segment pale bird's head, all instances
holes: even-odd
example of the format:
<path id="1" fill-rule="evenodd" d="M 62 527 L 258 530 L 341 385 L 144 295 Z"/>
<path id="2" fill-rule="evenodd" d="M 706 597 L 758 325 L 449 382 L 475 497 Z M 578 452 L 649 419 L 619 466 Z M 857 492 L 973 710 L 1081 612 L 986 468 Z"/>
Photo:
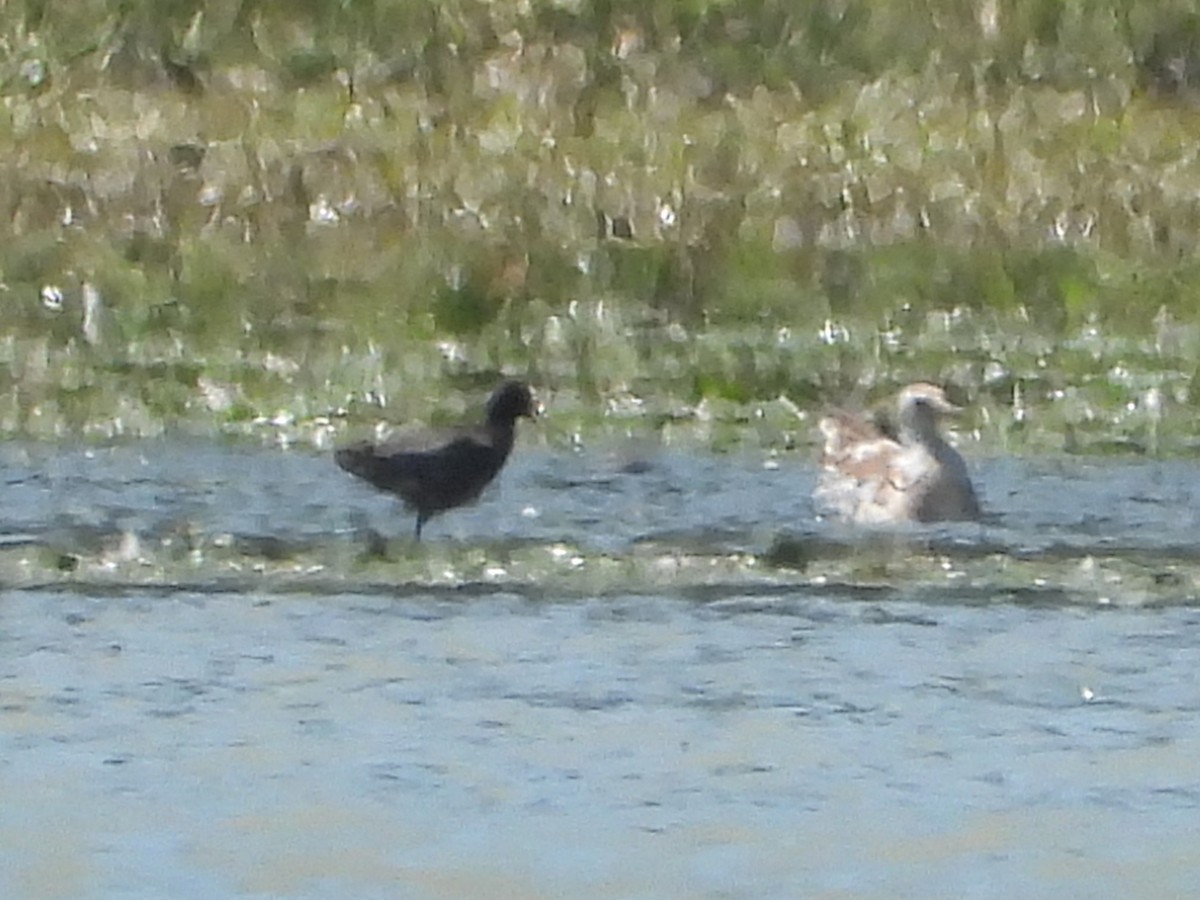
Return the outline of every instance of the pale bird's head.
<path id="1" fill-rule="evenodd" d="M 928 442 L 936 439 L 938 418 L 960 414 L 964 410 L 948 400 L 942 388 L 928 383 L 916 383 L 903 388 L 898 397 L 898 419 L 902 433 L 906 433 L 912 439 Z"/>
<path id="2" fill-rule="evenodd" d="M 950 402 L 941 387 L 927 383 L 915 383 L 905 387 L 898 396 L 898 409 L 902 417 L 912 413 L 923 407 L 939 415 L 957 415 L 963 412 L 963 408 Z"/>

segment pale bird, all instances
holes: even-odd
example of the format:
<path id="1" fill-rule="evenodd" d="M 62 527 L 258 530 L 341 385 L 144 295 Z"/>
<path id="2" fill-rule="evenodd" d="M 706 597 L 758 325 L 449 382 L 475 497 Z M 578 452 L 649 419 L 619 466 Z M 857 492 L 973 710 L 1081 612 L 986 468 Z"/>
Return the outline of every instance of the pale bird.
<path id="1" fill-rule="evenodd" d="M 818 508 L 857 525 L 978 519 L 982 513 L 962 456 L 939 434 L 938 421 L 941 416 L 959 414 L 962 409 L 949 402 L 941 388 L 924 382 L 906 386 L 898 395 L 896 406 L 898 433 L 893 437 L 868 418 L 843 412 L 832 413 L 821 419 L 818 426 L 825 440 L 821 474 L 813 496 Z"/>

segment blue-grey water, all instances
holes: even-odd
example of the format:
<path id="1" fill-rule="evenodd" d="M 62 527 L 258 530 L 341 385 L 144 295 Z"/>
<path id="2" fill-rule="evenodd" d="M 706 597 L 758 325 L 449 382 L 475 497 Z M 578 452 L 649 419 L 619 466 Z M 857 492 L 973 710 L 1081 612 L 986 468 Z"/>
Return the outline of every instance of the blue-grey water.
<path id="1" fill-rule="evenodd" d="M 814 471 L 807 460 L 664 452 L 629 471 L 620 454 L 523 452 L 479 505 L 433 522 L 422 549 L 406 544 L 412 519 L 314 454 L 209 444 L 150 443 L 104 448 L 6 449 L 0 595 L 0 896 L 18 898 L 594 898 L 1187 897 L 1200 881 L 1200 619 L 1192 545 L 1200 467 L 1190 461 L 976 461 L 991 517 L 986 525 L 880 539 L 814 520 L 808 497 Z M 425 577 L 481 555 L 492 581 Z M 390 538 L 383 562 L 357 562 L 365 528 Z M 565 547 L 564 572 L 542 572 L 543 547 Z M 787 542 L 805 549 L 802 562 L 772 553 Z M 275 578 L 280 565 L 295 565 L 293 581 Z"/>

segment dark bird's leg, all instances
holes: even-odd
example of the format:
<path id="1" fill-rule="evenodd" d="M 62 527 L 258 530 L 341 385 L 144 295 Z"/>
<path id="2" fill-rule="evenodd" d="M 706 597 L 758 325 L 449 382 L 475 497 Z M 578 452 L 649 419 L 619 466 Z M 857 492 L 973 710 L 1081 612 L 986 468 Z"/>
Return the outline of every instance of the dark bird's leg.
<path id="1" fill-rule="evenodd" d="M 420 511 L 417 516 L 415 528 L 415 541 L 419 543 L 421 540 L 421 534 L 423 526 L 428 517 L 427 515 Z"/>

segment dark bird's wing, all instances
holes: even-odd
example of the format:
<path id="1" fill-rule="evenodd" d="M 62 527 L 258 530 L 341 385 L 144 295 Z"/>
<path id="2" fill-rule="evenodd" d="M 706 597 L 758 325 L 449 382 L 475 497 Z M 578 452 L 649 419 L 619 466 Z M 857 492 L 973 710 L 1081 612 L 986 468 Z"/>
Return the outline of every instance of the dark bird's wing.
<path id="1" fill-rule="evenodd" d="M 434 512 L 460 505 L 476 498 L 502 467 L 507 456 L 507 448 L 498 443 L 486 429 L 475 429 L 446 439 L 445 435 L 435 440 L 427 437 L 401 434 L 379 443 L 361 442 L 340 449 L 334 456 L 339 466 L 379 488 L 396 494 L 418 509 Z"/>

